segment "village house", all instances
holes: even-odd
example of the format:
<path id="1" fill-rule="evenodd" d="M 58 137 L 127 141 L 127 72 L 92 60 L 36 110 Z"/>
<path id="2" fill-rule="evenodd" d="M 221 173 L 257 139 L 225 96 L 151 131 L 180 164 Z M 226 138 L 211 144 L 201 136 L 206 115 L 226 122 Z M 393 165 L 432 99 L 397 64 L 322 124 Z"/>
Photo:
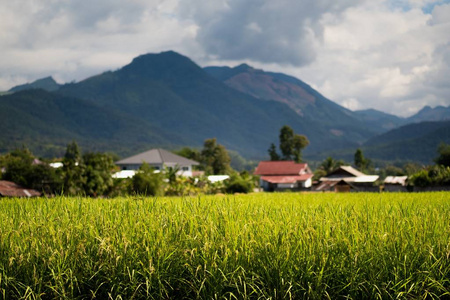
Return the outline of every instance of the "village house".
<path id="1" fill-rule="evenodd" d="M 408 176 L 387 176 L 384 181 L 384 191 L 397 192 L 406 192 L 407 190 L 407 182 Z"/>
<path id="2" fill-rule="evenodd" d="M 334 191 L 338 192 L 361 191 L 379 191 L 379 187 L 374 185 L 380 176 L 376 175 L 367 175 L 361 172 L 350 166 L 341 166 L 330 173 L 326 176 L 319 179 L 319 183 L 312 190 L 319 191 Z"/>
<path id="3" fill-rule="evenodd" d="M 31 189 L 27 189 L 15 183 L 10 181 L 0 180 L 0 196 L 3 197 L 37 197 L 41 196 L 41 193 L 35 190 Z"/>
<path id="4" fill-rule="evenodd" d="M 293 190 L 302 190 L 309 189 L 312 184 L 312 179 L 313 175 L 311 170 L 306 163 L 297 163 L 294 161 L 261 161 L 255 170 L 254 175 L 260 175 L 260 187 L 265 191 Z"/>
<path id="5" fill-rule="evenodd" d="M 116 173 L 113 177 L 118 178 L 122 178 L 133 177 L 136 171 L 140 168 L 142 164 L 146 163 L 156 171 L 162 171 L 168 168 L 178 168 L 178 175 L 189 177 L 193 175 L 193 166 L 199 165 L 200 163 L 175 154 L 163 149 L 157 148 L 117 161 L 115 164 L 121 168 L 120 172 Z"/>

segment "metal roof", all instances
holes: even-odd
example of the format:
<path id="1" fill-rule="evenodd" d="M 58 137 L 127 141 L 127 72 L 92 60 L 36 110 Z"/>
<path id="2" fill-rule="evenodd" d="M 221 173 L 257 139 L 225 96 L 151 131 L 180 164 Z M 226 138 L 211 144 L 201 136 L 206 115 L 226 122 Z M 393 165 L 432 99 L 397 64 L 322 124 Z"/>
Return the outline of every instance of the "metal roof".
<path id="1" fill-rule="evenodd" d="M 402 185 L 402 186 L 406 185 L 406 183 L 408 176 L 387 176 L 384 181 L 385 184 L 393 184 Z"/>
<path id="2" fill-rule="evenodd" d="M 350 166 L 341 166 L 329 174 L 325 177 L 320 178 L 320 181 L 338 181 L 343 180 L 347 182 L 362 183 L 366 183 L 375 182 L 380 177 L 377 175 L 367 175 L 357 170 Z"/>
<path id="3" fill-rule="evenodd" d="M 151 165 L 154 164 L 177 165 L 182 166 L 199 165 L 199 163 L 195 161 L 191 160 L 175 154 L 163 149 L 157 148 L 123 159 L 116 162 L 117 165 L 122 165 L 139 164 L 146 163 Z"/>
<path id="4" fill-rule="evenodd" d="M 273 175 L 299 175 L 305 173 L 311 173 L 306 163 L 297 163 L 294 161 L 261 161 L 255 170 L 254 175 L 262 175 L 266 176 Z"/>
<path id="5" fill-rule="evenodd" d="M 263 176 L 260 178 L 264 181 L 266 181 L 272 183 L 295 183 L 299 181 L 305 181 L 313 177 L 313 174 L 302 174 L 304 175 L 294 176 Z"/>
<path id="6" fill-rule="evenodd" d="M 357 170 L 351 166 L 341 166 L 329 174 L 328 173 L 327 177 L 331 177 L 335 174 L 340 173 L 343 171 L 347 173 L 352 176 L 357 177 L 361 176 L 365 176 L 367 175 Z M 350 177 L 349 175 L 348 177 Z"/>
<path id="7" fill-rule="evenodd" d="M 2 180 L 0 180 L 0 196 L 7 197 L 37 197 L 41 195 L 41 193 L 35 190 L 31 189 L 26 189 L 17 184 L 13 182 Z"/>

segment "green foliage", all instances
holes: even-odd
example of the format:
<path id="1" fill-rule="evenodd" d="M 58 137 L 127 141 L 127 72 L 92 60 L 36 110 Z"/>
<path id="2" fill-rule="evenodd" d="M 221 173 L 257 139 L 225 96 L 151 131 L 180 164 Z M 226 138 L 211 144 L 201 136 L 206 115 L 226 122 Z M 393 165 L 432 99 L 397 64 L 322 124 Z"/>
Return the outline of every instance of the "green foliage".
<path id="1" fill-rule="evenodd" d="M 438 148 L 438 150 L 439 156 L 434 160 L 436 164 L 441 165 L 448 167 L 450 167 L 450 144 L 447 144 L 441 143 Z"/>
<path id="2" fill-rule="evenodd" d="M 249 160 L 241 156 L 238 152 L 230 150 L 227 150 L 228 153 L 231 160 L 230 165 L 231 169 L 239 172 L 244 171 L 251 171 L 255 169 L 259 161 Z"/>
<path id="3" fill-rule="evenodd" d="M 299 163 L 302 161 L 302 157 L 301 152 L 303 149 L 309 145 L 309 141 L 306 136 L 302 135 L 295 134 L 292 141 L 293 147 L 293 153 L 294 161 L 298 163 Z"/>
<path id="4" fill-rule="evenodd" d="M 281 151 L 281 155 L 283 160 L 290 160 L 292 159 L 293 151 L 293 144 L 294 132 L 292 128 L 286 125 L 285 125 L 280 129 L 279 140 L 279 146 Z"/>
<path id="5" fill-rule="evenodd" d="M 441 165 L 436 165 L 427 168 L 427 169 L 422 170 L 417 173 L 412 175 L 409 179 L 410 183 L 415 186 L 421 187 L 436 186 L 446 186 L 450 185 L 450 167 L 446 167 Z"/>
<path id="6" fill-rule="evenodd" d="M 83 182 L 84 182 L 83 187 L 85 194 L 91 196 L 96 197 L 100 195 L 103 195 L 113 187 L 113 180 L 111 174 L 115 167 L 113 160 L 111 155 L 100 153 L 94 153 L 90 152 L 83 155 L 84 168 L 83 177 L 84 177 Z"/>
<path id="7" fill-rule="evenodd" d="M 84 185 L 87 183 L 83 175 L 85 167 L 82 159 L 81 152 L 76 142 L 74 141 L 67 145 L 66 152 L 63 159 L 62 176 L 63 186 L 63 190 L 64 194 L 69 195 L 80 195 L 84 194 Z"/>
<path id="8" fill-rule="evenodd" d="M 183 157 L 199 162 L 202 160 L 201 153 L 199 150 L 188 147 L 183 147 L 183 148 L 177 151 L 174 151 L 174 153 Z"/>
<path id="9" fill-rule="evenodd" d="M 384 168 L 385 174 L 387 176 L 401 176 L 406 175 L 406 174 L 405 170 L 399 167 L 391 165 L 389 165 Z"/>
<path id="10" fill-rule="evenodd" d="M 112 200 L 57 197 L 50 199 L 1 199 L 0 207 L 0 298 L 7 299 L 296 299 L 446 299 L 450 291 L 450 261 L 448 257 L 450 234 L 447 221 L 450 214 L 449 193 L 439 193 L 327 194 L 308 194 L 288 193 L 168 198 L 149 198 L 137 196 Z"/>
<path id="11" fill-rule="evenodd" d="M 272 161 L 279 161 L 280 159 L 280 157 L 278 153 L 277 152 L 276 147 L 274 143 L 271 143 L 271 144 L 268 150 L 268 153 L 270 157 L 271 162 Z"/>
<path id="12" fill-rule="evenodd" d="M 14 182 L 26 188 L 31 188 L 47 194 L 57 194 L 61 192 L 62 183 L 59 175 L 56 170 L 45 163 L 35 159 L 32 153 L 26 148 L 17 149 L 8 154 L 3 156 L 1 160 L 1 164 L 5 168 L 5 172 L 2 177 L 2 179 Z"/>
<path id="13" fill-rule="evenodd" d="M 9 154 L 5 155 L 3 159 L 3 163 L 5 168 L 5 171 L 3 175 L 3 179 L 11 181 L 25 187 L 31 187 L 31 183 L 29 180 L 29 175 L 30 175 L 34 158 L 31 152 L 26 148 L 18 149 L 13 151 Z"/>
<path id="14" fill-rule="evenodd" d="M 365 158 L 361 149 L 359 148 L 358 148 L 355 153 L 354 156 L 354 164 L 362 173 L 370 171 L 372 167 L 372 163 L 370 159 Z"/>
<path id="15" fill-rule="evenodd" d="M 327 157 L 324 161 L 322 161 L 318 168 L 315 170 L 313 180 L 319 180 L 320 178 L 325 176 L 335 170 L 339 167 L 346 164 L 343 160 L 336 160 L 331 157 Z"/>
<path id="16" fill-rule="evenodd" d="M 203 149 L 201 153 L 201 163 L 204 169 L 207 174 L 212 174 L 217 175 L 224 174 L 228 174 L 231 170 L 230 164 L 231 160 L 226 149 L 223 145 L 217 144 L 216 138 L 215 138 L 205 140 Z"/>
<path id="17" fill-rule="evenodd" d="M 358 148 L 355 153 L 354 156 L 354 164 L 357 168 L 361 170 L 364 169 L 366 162 L 361 149 Z"/>
<path id="18" fill-rule="evenodd" d="M 429 176 L 429 174 L 428 170 L 422 170 L 417 173 L 411 176 L 409 179 L 410 184 L 411 184 L 418 187 L 424 187 L 431 186 L 432 184 L 432 180 Z"/>
<path id="19" fill-rule="evenodd" d="M 272 143 L 268 151 L 271 161 L 281 160 L 293 160 L 298 163 L 302 161 L 302 156 L 301 152 L 305 147 L 309 145 L 309 141 L 306 136 L 297 134 L 295 134 L 292 128 L 286 125 L 285 125 L 280 129 L 279 140 L 279 145 L 281 152 L 281 157 L 277 154 L 275 145 Z"/>
<path id="20" fill-rule="evenodd" d="M 229 194 L 240 193 L 249 193 L 253 191 L 254 186 L 254 182 L 252 177 L 246 172 L 245 172 L 241 174 L 236 173 L 232 174 L 228 180 L 226 180 L 225 185 L 225 192 Z"/>
<path id="21" fill-rule="evenodd" d="M 422 168 L 422 166 L 416 163 L 412 163 L 410 162 L 403 165 L 403 169 L 405 170 L 406 175 L 410 176 L 411 175 L 415 173 L 420 171 Z"/>
<path id="22" fill-rule="evenodd" d="M 154 196 L 160 196 L 164 194 L 164 185 L 163 176 L 160 172 L 156 172 L 147 164 L 145 163 L 140 167 L 139 172 L 136 173 L 132 179 L 132 192 L 139 195 Z"/>
<path id="23" fill-rule="evenodd" d="M 28 182 L 29 187 L 38 191 L 42 192 L 47 195 L 55 195 L 61 194 L 63 185 L 60 172 L 52 167 L 45 163 L 41 163 L 32 166 L 31 171 L 28 175 Z"/>

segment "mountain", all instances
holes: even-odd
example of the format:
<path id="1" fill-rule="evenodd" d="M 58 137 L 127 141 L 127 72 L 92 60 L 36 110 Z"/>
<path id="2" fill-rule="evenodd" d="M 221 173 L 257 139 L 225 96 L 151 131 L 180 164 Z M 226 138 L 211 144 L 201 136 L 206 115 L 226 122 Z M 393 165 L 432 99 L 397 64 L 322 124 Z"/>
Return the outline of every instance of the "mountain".
<path id="1" fill-rule="evenodd" d="M 33 89 L 42 89 L 48 91 L 55 91 L 59 89 L 60 85 L 51 77 L 44 77 L 46 78 L 39 79 L 31 83 L 24 84 L 22 85 L 16 86 L 10 89 L 9 92 L 14 92 Z"/>
<path id="2" fill-rule="evenodd" d="M 200 147 L 205 139 L 215 137 L 229 149 L 234 150 L 247 157 L 265 158 L 269 144 L 278 140 L 279 129 L 284 125 L 289 125 L 298 133 L 306 135 L 312 141 L 307 151 L 318 151 L 332 147 L 341 148 L 360 143 L 372 135 L 372 131 L 366 129 L 363 123 L 351 117 L 350 112 L 328 100 L 328 106 L 323 104 L 322 99 L 314 100 L 315 104 L 310 107 L 305 107 L 304 116 L 300 115 L 289 106 L 279 101 L 267 100 L 263 101 L 253 96 L 239 91 L 225 84 L 198 66 L 188 58 L 172 51 L 156 54 L 148 54 L 137 57 L 131 63 L 116 71 L 103 73 L 80 82 L 62 86 L 57 93 L 86 100 L 101 106 L 124 112 L 169 131 L 178 133 L 190 141 L 187 145 Z M 343 118 L 337 123 L 338 116 Z"/>
<path id="3" fill-rule="evenodd" d="M 410 124 L 397 128 L 386 133 L 369 139 L 363 146 L 366 156 L 373 159 L 386 160 L 410 160 L 419 161 L 425 163 L 431 163 L 433 158 L 437 156 L 437 149 L 440 143 L 446 143 L 450 144 L 450 121 L 442 121 L 440 122 L 425 122 Z"/>
<path id="4" fill-rule="evenodd" d="M 426 121 L 441 121 L 450 120 L 450 107 L 438 106 L 434 108 L 431 108 L 430 106 L 426 106 L 419 111 L 419 112 L 412 116 L 408 118 L 407 117 L 407 122 L 410 123 L 414 123 Z"/>
<path id="5" fill-rule="evenodd" d="M 0 129 L 2 133 L 0 137 L 0 154 L 25 145 L 32 149 L 35 154 L 50 157 L 63 155 L 67 144 L 75 139 L 85 150 L 98 151 L 115 151 L 116 153 L 131 154 L 135 151 L 145 149 L 149 143 L 173 146 L 173 144 L 181 146 L 188 142 L 178 135 L 171 132 L 167 132 L 153 125 L 120 112 L 97 106 L 91 102 L 71 97 L 67 97 L 42 90 L 35 89 L 17 92 L 0 98 Z"/>
<path id="6" fill-rule="evenodd" d="M 403 118 L 393 115 L 389 114 L 373 109 L 368 109 L 364 110 L 358 110 L 353 112 L 360 120 L 364 122 L 371 127 L 377 130 L 380 130 L 380 133 L 382 133 L 398 127 L 406 124 L 408 121 Z"/>
<path id="7" fill-rule="evenodd" d="M 386 130 L 387 122 L 402 123 L 396 117 L 376 111 L 352 112 L 329 100 L 301 80 L 284 74 L 267 72 L 244 65 L 235 68 L 221 67 L 208 67 L 203 69 L 188 58 L 172 51 L 155 54 L 148 54 L 137 57 L 129 64 L 115 71 L 106 72 L 86 79 L 80 82 L 63 85 L 53 92 L 36 89 L 21 91 L 0 97 L 0 152 L 5 152 L 23 144 L 28 145 L 37 155 L 48 156 L 55 152 L 61 153 L 69 141 L 76 140 L 85 150 L 112 151 L 126 156 L 153 147 L 172 149 L 188 146 L 200 148 L 205 139 L 216 137 L 219 143 L 247 158 L 258 159 L 268 159 L 267 150 L 271 143 L 277 143 L 280 128 L 284 125 L 290 125 L 296 133 L 307 135 L 310 145 L 306 148 L 305 156 L 314 154 L 321 158 L 331 151 L 353 151 L 371 138 L 374 144 L 367 143 L 367 147 L 379 147 L 386 144 L 386 140 L 376 141 L 375 134 Z"/>
<path id="8" fill-rule="evenodd" d="M 331 101 L 302 81 L 294 77 L 280 73 L 266 72 L 243 64 L 234 68 L 226 67 L 206 67 L 204 70 L 230 87 L 240 91 L 264 102 L 265 101 L 275 101 L 286 105 L 296 112 L 300 119 L 314 126 L 323 126 L 333 136 L 345 136 L 355 144 L 365 140 L 379 131 L 368 126 L 362 121 L 351 111 Z"/>

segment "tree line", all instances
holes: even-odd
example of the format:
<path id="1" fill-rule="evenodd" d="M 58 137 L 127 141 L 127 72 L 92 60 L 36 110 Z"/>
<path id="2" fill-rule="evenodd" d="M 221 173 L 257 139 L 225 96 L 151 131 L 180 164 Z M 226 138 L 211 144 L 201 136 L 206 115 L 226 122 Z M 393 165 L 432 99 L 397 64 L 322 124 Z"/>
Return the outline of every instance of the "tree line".
<path id="1" fill-rule="evenodd" d="M 203 149 L 201 151 L 185 147 L 176 153 L 201 163 L 198 169 L 204 171 L 205 176 L 195 178 L 186 178 L 177 175 L 178 168 L 168 168 L 159 174 L 147 164 L 143 164 L 134 177 L 123 179 L 113 179 L 112 174 L 120 169 L 114 163 L 118 158 L 113 153 L 87 152 L 83 154 L 76 142 L 69 143 L 62 159 L 62 167 L 58 168 L 51 167 L 48 161 L 39 160 L 25 147 L 13 151 L 0 157 L 1 179 L 14 182 L 24 187 L 37 190 L 47 195 L 80 195 L 94 197 L 104 196 L 135 195 L 153 195 L 157 196 L 170 195 L 185 195 L 203 193 L 246 193 L 252 191 L 256 183 L 255 178 L 245 171 L 239 173 L 232 169 L 230 165 L 231 160 L 225 147 L 217 143 L 216 138 L 205 140 Z M 216 183 L 210 183 L 205 175 L 214 174 L 230 175 L 228 181 Z"/>

